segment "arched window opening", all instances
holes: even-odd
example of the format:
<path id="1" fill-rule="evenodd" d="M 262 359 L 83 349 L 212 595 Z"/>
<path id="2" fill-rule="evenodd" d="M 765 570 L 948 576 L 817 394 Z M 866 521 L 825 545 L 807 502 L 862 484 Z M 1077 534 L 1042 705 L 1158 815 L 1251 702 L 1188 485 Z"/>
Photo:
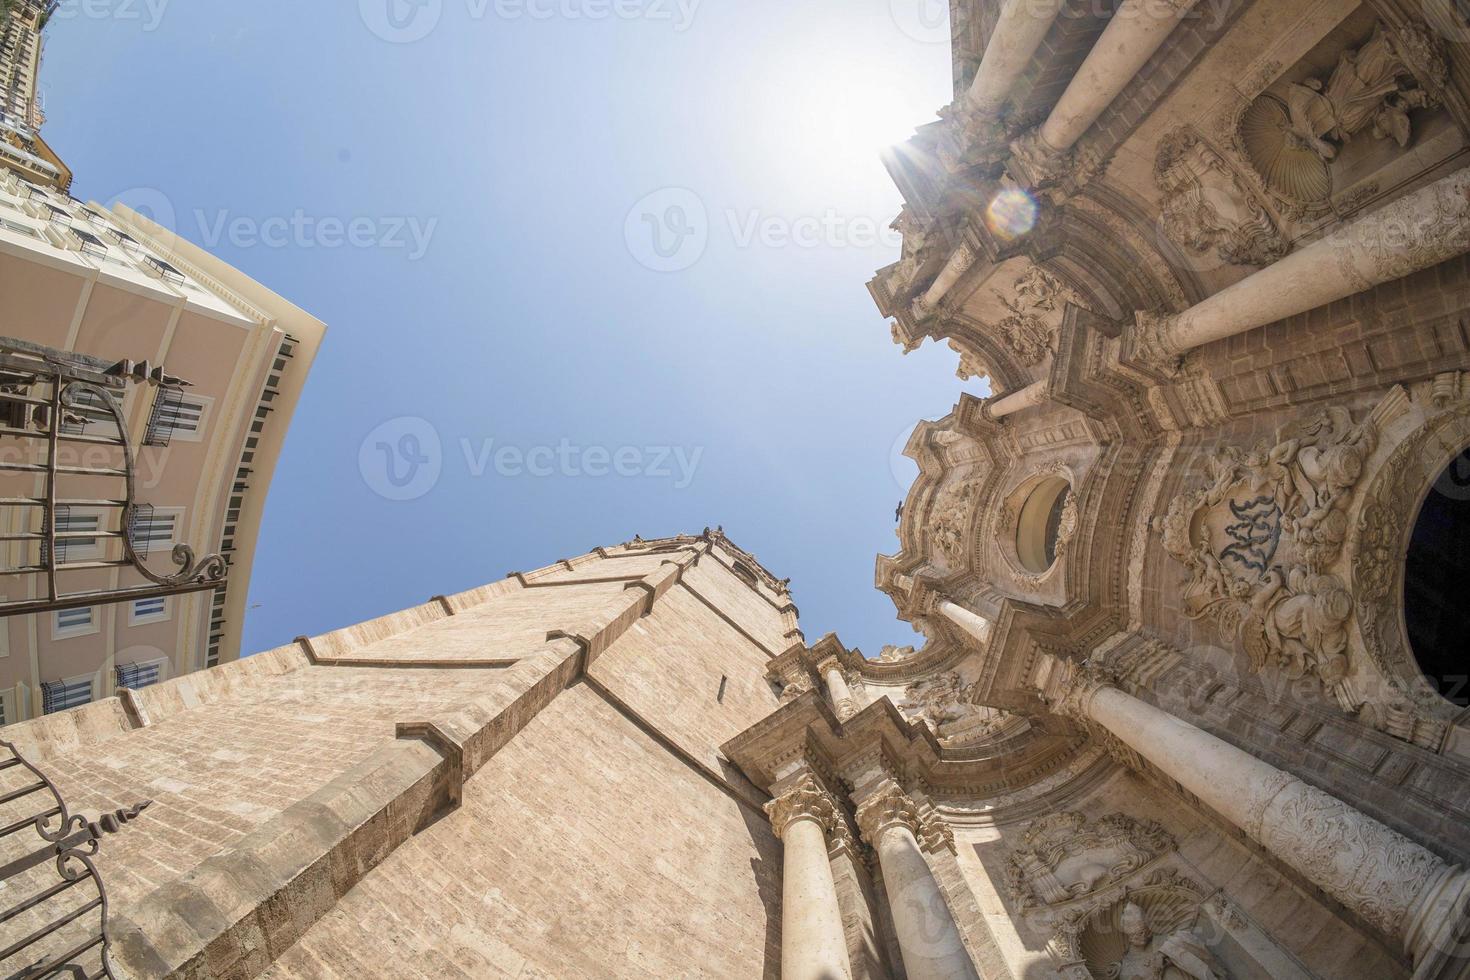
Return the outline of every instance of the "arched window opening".
<path id="1" fill-rule="evenodd" d="M 1404 587 L 1405 622 L 1413 654 L 1421 671 L 1446 699 L 1462 706 L 1470 706 L 1470 569 L 1470 448 L 1450 462 L 1428 493 L 1414 527 L 1405 562 Z"/>

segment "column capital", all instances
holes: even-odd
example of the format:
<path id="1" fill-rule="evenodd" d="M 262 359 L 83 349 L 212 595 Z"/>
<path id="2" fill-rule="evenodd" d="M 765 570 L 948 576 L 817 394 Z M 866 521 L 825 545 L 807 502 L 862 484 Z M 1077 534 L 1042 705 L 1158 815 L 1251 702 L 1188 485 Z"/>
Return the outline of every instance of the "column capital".
<path id="1" fill-rule="evenodd" d="M 889 783 L 858 806 L 855 815 L 860 830 L 865 840 L 872 846 L 876 847 L 880 836 L 886 829 L 896 826 L 906 827 L 917 837 L 921 830 L 917 804 L 895 783 Z"/>
<path id="2" fill-rule="evenodd" d="M 1091 702 L 1101 690 L 1117 687 L 1117 673 L 1106 667 L 1087 663 L 1077 664 L 1068 664 L 1068 673 L 1057 688 L 1052 692 L 1043 696 L 1055 714 L 1083 722 L 1091 721 Z"/>
<path id="3" fill-rule="evenodd" d="M 1158 312 L 1136 311 L 1134 324 L 1125 332 L 1124 359 L 1136 366 L 1166 377 L 1173 377 L 1179 374 L 1183 352 L 1173 340 L 1172 330 L 1177 319 L 1176 315 Z"/>
<path id="4" fill-rule="evenodd" d="M 833 828 L 839 819 L 836 801 L 817 781 L 810 773 L 802 775 L 796 784 L 788 791 L 765 805 L 765 811 L 778 838 L 782 838 L 789 825 L 799 819 L 812 819 L 821 825 L 825 833 Z"/>
<path id="5" fill-rule="evenodd" d="M 835 653 L 824 656 L 816 662 L 815 667 L 818 673 L 824 675 L 831 670 L 836 670 L 840 672 L 843 670 L 843 665 L 839 657 Z"/>

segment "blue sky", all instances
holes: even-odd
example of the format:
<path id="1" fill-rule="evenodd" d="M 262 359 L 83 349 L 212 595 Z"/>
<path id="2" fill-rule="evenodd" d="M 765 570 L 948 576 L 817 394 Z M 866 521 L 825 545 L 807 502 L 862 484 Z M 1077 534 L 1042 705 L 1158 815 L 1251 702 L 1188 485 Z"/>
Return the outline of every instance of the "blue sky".
<path id="1" fill-rule="evenodd" d="M 252 585 L 244 648 L 253 652 L 633 537 L 695 531 L 716 523 L 792 584 L 809 639 L 834 630 L 866 651 L 916 638 L 872 585 L 874 554 L 896 550 L 893 512 L 915 470 L 896 454 L 915 419 L 945 415 L 960 393 L 955 355 L 940 345 L 903 357 L 864 288 L 873 271 L 898 257 L 888 225 L 901 203 L 878 159 L 879 146 L 901 140 L 950 98 L 947 34 L 931 0 L 370 0 L 186 4 L 173 0 L 67 0 L 50 29 L 43 76 L 48 138 L 76 172 L 76 196 L 171 210 L 175 228 L 330 324 L 271 489 Z"/>

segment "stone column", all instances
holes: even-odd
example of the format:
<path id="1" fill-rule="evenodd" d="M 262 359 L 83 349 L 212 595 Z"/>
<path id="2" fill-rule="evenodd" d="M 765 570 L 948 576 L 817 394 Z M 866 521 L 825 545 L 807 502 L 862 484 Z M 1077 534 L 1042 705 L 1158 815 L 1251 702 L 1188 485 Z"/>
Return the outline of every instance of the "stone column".
<path id="1" fill-rule="evenodd" d="M 856 704 L 843 674 L 841 664 L 836 656 L 828 658 L 818 665 L 818 672 L 824 677 L 830 699 L 839 720 L 845 721 L 857 712 Z"/>
<path id="2" fill-rule="evenodd" d="M 967 243 L 956 248 L 926 291 L 914 301 L 913 312 L 916 318 L 922 320 L 933 314 L 938 308 L 945 295 L 976 262 L 977 256 L 973 248 Z"/>
<path id="3" fill-rule="evenodd" d="M 1064 155 L 1109 106 L 1161 46 L 1178 23 L 1193 7 L 1198 0 L 1125 0 L 1114 15 L 1041 127 L 1017 146 L 1016 152 L 1028 169 L 1037 169 L 1035 164 Z"/>
<path id="4" fill-rule="evenodd" d="M 905 971 L 910 980 L 979 980 L 979 975 L 963 944 L 956 924 L 917 840 L 922 826 L 915 803 L 891 782 L 866 799 L 857 809 L 856 817 L 863 836 L 878 854 L 885 890 L 903 958 Z"/>
<path id="5" fill-rule="evenodd" d="M 985 414 L 992 419 L 998 419 L 1041 404 L 1046 401 L 1048 394 L 1048 384 L 1044 380 L 1033 383 L 997 399 L 988 400 L 984 407 Z"/>
<path id="6" fill-rule="evenodd" d="M 966 633 L 978 641 L 982 646 L 988 643 L 992 626 L 990 621 L 968 609 L 948 599 L 940 598 L 936 604 L 936 610 Z"/>
<path id="7" fill-rule="evenodd" d="M 1139 313 L 1133 342 L 1142 359 L 1168 366 L 1186 351 L 1296 315 L 1434 265 L 1470 250 L 1470 167 L 1458 171 L 1389 204 L 1300 249 L 1173 317 Z"/>
<path id="8" fill-rule="evenodd" d="M 1084 669 L 1077 671 L 1058 703 L 1058 711 L 1097 723 L 1285 863 L 1388 936 L 1400 941 L 1416 963 L 1445 949 L 1470 886 L 1470 879 L 1462 869 L 1448 864 L 1424 848 L 1341 801 L 1170 714 L 1124 692 Z"/>
<path id="9" fill-rule="evenodd" d="M 1063 0 L 1010 0 L 1005 5 L 990 36 L 980 65 L 965 97 L 965 108 L 976 115 L 991 119 L 998 116 L 1006 101 L 1016 80 L 1030 63 L 1060 11 Z"/>
<path id="10" fill-rule="evenodd" d="M 952 108 L 953 142 L 950 152 L 940 151 L 952 171 L 973 162 L 972 157 L 1005 151 L 1005 135 L 999 118 L 1016 80 L 1030 63 L 1060 11 L 1063 0 L 1008 0 L 1000 13 L 970 87 Z"/>
<path id="11" fill-rule="evenodd" d="M 851 972 L 844 930 L 828 854 L 827 833 L 841 819 L 834 799 L 809 775 L 805 775 L 792 789 L 765 806 L 776 834 L 783 842 L 782 949 L 781 975 L 784 980 L 850 980 Z"/>

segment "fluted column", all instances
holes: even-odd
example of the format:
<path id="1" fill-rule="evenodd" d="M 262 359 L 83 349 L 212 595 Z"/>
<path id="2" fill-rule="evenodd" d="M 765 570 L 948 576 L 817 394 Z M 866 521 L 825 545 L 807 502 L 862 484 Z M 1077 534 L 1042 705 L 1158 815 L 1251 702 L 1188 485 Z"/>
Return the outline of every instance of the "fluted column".
<path id="1" fill-rule="evenodd" d="M 849 980 L 851 972 L 839 903 L 828 855 L 827 834 L 840 818 L 835 800 L 808 774 L 789 791 L 765 806 L 776 834 L 783 842 L 782 948 L 781 973 L 783 980 Z"/>
<path id="2" fill-rule="evenodd" d="M 828 658 L 818 665 L 818 671 L 824 678 L 830 699 L 838 719 L 844 721 L 857 712 L 856 704 L 842 671 L 841 662 L 835 656 Z"/>
<path id="3" fill-rule="evenodd" d="M 993 419 L 998 419 L 1041 404 L 1046 401 L 1048 394 L 1048 384 L 1044 380 L 1033 383 L 999 398 L 986 402 L 984 409 L 986 415 Z"/>
<path id="4" fill-rule="evenodd" d="M 916 804 L 892 782 L 864 800 L 855 813 L 864 838 L 878 853 L 884 884 L 907 975 L 912 980 L 979 980 L 979 975 L 961 939 L 957 926 L 917 839 L 922 827 Z"/>
<path id="5" fill-rule="evenodd" d="M 1076 674 L 1057 705 L 1059 711 L 1097 723 L 1285 863 L 1388 936 L 1401 941 L 1416 963 L 1442 950 L 1470 885 L 1466 873 L 1358 810 L 1202 730 L 1115 687 L 1083 669 Z"/>
<path id="6" fill-rule="evenodd" d="M 1041 127 L 1019 143 L 1016 149 L 1018 157 L 1033 170 L 1043 161 L 1066 153 L 1118 96 L 1165 41 L 1178 23 L 1194 6 L 1197 0 L 1125 0 L 1114 15 Z"/>
<path id="7" fill-rule="evenodd" d="M 1470 250 L 1470 171 L 1467 167 L 1349 223 L 1336 232 L 1298 250 L 1175 316 L 1140 313 L 1135 328 L 1134 347 L 1142 359 L 1168 366 L 1186 351 L 1296 315 L 1429 267 Z"/>
<path id="8" fill-rule="evenodd" d="M 968 609 L 948 599 L 940 598 L 936 604 L 937 611 L 955 625 L 983 645 L 988 644 L 992 627 L 990 621 Z"/>

